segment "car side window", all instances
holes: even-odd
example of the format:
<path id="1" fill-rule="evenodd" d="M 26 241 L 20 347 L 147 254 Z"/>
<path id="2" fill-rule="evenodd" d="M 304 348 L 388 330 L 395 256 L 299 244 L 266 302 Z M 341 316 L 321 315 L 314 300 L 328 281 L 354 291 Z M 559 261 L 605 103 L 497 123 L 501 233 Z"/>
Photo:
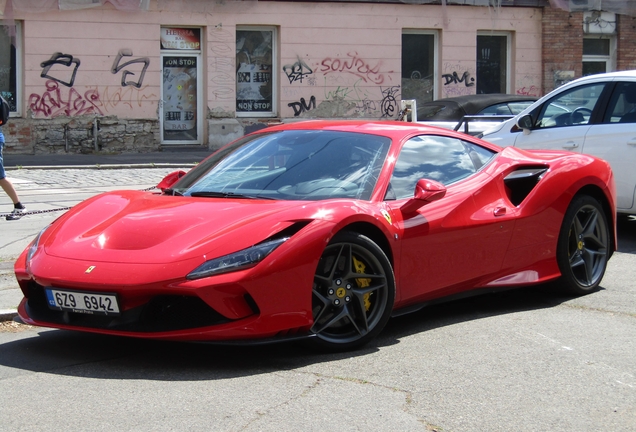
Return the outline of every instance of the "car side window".
<path id="1" fill-rule="evenodd" d="M 454 138 L 432 135 L 424 135 L 411 138 L 405 143 L 396 162 L 385 199 L 397 199 L 412 198 L 417 181 L 421 179 L 431 179 L 447 185 L 465 178 L 476 172 L 493 157 L 496 153 L 488 149 L 469 142 Z"/>
<path id="2" fill-rule="evenodd" d="M 636 123 L 636 82 L 619 82 L 616 86 L 613 92 L 606 112 L 603 121 L 605 123 Z"/>
<path id="3" fill-rule="evenodd" d="M 522 101 L 520 102 L 505 102 L 489 106 L 480 111 L 477 115 L 516 115 L 518 114 L 533 103 L 533 101 Z"/>
<path id="4" fill-rule="evenodd" d="M 588 124 L 590 120 L 592 112 L 606 84 L 602 83 L 581 86 L 574 88 L 560 94 L 543 105 L 542 109 L 535 124 L 535 129 L 582 125 Z"/>
<path id="5" fill-rule="evenodd" d="M 498 103 L 500 104 L 495 104 L 487 107 L 481 110 L 477 115 L 511 115 L 512 113 L 507 103 Z"/>

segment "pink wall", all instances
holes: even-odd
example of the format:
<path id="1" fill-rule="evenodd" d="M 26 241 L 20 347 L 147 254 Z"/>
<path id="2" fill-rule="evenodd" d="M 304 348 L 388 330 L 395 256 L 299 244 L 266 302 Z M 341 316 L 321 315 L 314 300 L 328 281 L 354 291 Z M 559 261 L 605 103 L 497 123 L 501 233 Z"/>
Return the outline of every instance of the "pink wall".
<path id="1" fill-rule="evenodd" d="M 436 67 L 437 91 L 436 98 L 474 92 L 474 86 L 465 86 L 466 82 L 445 83 L 441 75 L 455 72 L 470 77 L 475 75 L 476 35 L 478 31 L 511 32 L 513 44 L 512 49 L 511 92 L 537 94 L 541 84 L 541 9 L 528 8 L 449 6 L 394 4 L 272 2 L 196 2 L 197 10 L 188 10 L 180 0 L 169 10 L 158 11 L 158 2 L 152 0 L 149 12 L 119 12 L 108 4 L 102 8 L 34 14 L 15 12 L 15 18 L 24 21 L 24 67 L 23 82 L 25 110 L 30 109 L 35 117 L 45 118 L 64 108 L 73 116 L 85 114 L 111 115 L 130 118 L 157 118 L 160 98 L 161 71 L 159 38 L 161 25 L 203 27 L 204 99 L 213 116 L 233 117 L 235 108 L 235 33 L 237 24 L 278 26 L 278 114 L 284 118 L 294 117 L 303 100 L 308 112 L 376 117 L 389 113 L 381 107 L 385 102 L 400 101 L 401 37 L 403 29 L 437 30 L 439 34 L 439 55 Z M 118 53 L 123 49 L 131 51 L 132 56 L 124 57 L 120 64 L 133 59 L 149 61 L 140 86 L 121 86 L 122 70 L 114 74 L 111 70 Z M 41 77 L 43 61 L 56 60 L 47 74 L 67 84 Z M 140 78 L 143 63 L 137 62 L 126 68 L 134 74 L 130 79 Z M 285 73 L 295 64 L 303 73 L 294 78 Z M 62 60 L 70 61 L 68 68 L 58 63 Z M 57 52 L 68 56 L 54 57 Z M 161 1 L 163 7 L 171 2 Z"/>

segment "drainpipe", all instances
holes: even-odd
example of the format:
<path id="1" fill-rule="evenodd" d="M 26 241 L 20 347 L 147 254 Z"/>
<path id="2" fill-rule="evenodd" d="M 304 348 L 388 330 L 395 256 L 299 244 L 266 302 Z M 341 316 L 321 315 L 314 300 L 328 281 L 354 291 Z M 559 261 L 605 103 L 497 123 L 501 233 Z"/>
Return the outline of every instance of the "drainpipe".
<path id="1" fill-rule="evenodd" d="M 68 137 L 68 123 L 64 125 L 64 131 L 65 147 L 65 151 L 67 154 L 69 150 Z"/>
<path id="2" fill-rule="evenodd" d="M 94 147 L 95 152 L 96 151 L 99 151 L 98 136 L 99 125 L 97 117 L 95 117 L 93 124 Z"/>

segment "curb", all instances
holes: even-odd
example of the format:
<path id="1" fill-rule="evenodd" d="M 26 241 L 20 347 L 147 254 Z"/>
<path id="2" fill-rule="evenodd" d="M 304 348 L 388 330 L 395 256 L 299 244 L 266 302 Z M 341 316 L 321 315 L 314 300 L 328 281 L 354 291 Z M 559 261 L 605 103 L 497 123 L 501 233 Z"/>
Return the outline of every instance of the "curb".
<path id="1" fill-rule="evenodd" d="M 5 310 L 0 310 L 0 322 L 11 321 L 16 317 L 18 316 L 17 311 L 16 309 L 3 309 Z"/>

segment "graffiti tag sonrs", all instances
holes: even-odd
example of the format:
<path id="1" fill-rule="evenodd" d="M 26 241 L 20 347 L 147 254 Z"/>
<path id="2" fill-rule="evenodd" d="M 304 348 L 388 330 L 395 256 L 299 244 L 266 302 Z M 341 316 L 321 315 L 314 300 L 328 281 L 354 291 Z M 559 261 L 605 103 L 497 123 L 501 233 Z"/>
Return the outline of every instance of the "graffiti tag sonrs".
<path id="1" fill-rule="evenodd" d="M 345 72 L 353 74 L 361 78 L 366 82 L 368 80 L 376 84 L 382 84 L 384 81 L 384 75 L 380 74 L 379 73 L 382 62 L 380 61 L 374 66 L 369 65 L 369 63 L 357 56 L 357 52 L 352 53 L 347 53 L 349 59 L 331 58 L 322 59 L 320 72 L 327 74 L 334 72 Z"/>

